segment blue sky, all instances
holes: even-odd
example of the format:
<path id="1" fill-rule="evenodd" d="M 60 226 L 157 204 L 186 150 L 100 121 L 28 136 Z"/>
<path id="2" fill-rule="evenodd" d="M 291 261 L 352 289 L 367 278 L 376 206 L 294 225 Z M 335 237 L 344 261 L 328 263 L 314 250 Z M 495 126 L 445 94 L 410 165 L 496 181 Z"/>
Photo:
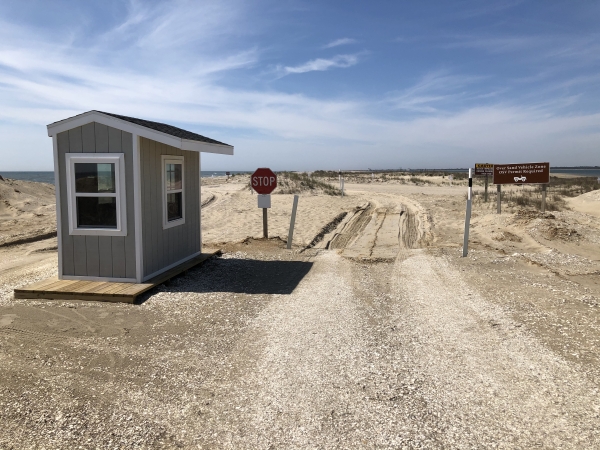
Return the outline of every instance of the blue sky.
<path id="1" fill-rule="evenodd" d="M 550 161 L 552 165 L 600 165 L 600 3 L 595 1 L 343 1 L 109 1 L 6 1 L 0 2 L 0 170 L 52 170 L 52 145 L 46 133 L 46 124 L 93 109 L 169 123 L 235 145 L 235 156 L 203 155 L 203 170 L 249 170 L 266 165 L 276 170 L 469 167 L 476 162 L 500 163 Z"/>

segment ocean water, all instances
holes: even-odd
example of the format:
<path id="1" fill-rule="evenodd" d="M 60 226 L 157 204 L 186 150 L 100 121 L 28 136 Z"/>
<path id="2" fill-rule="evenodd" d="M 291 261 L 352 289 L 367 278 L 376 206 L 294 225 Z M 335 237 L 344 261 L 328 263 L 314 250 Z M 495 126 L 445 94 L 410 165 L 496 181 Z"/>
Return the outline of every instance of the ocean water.
<path id="1" fill-rule="evenodd" d="M 0 175 L 6 178 L 54 184 L 54 171 L 32 172 L 27 171 L 17 172 L 0 172 Z M 589 176 L 600 177 L 600 169 L 592 168 L 585 169 L 569 168 L 553 169 L 551 166 L 551 174 L 568 174 L 582 176 Z M 227 175 L 225 171 L 201 171 L 201 177 L 218 177 Z M 466 172 L 469 170 L 461 169 L 445 169 L 446 172 Z M 231 171 L 230 174 L 250 174 L 250 171 Z"/>
<path id="2" fill-rule="evenodd" d="M 16 171 L 8 172 L 4 172 L 0 171 L 0 175 L 4 178 L 38 182 L 54 184 L 54 172 L 52 171 L 35 172 L 31 171 L 15 172 Z M 226 171 L 201 171 L 201 177 L 211 177 L 226 176 Z M 250 173 L 252 172 L 235 171 L 231 171 L 230 174 L 241 174 Z"/>
<path id="3" fill-rule="evenodd" d="M 21 172 L 6 172 L 0 171 L 0 175 L 4 178 L 8 178 L 12 179 L 30 181 L 54 184 L 54 171 L 34 172 L 25 171 Z"/>
<path id="4" fill-rule="evenodd" d="M 554 169 L 550 167 L 551 174 L 566 174 L 582 176 L 589 176 L 600 177 L 600 169 L 592 168 L 582 169 L 574 168 L 558 169 Z"/>
<path id="5" fill-rule="evenodd" d="M 210 177 L 214 176 L 215 177 L 222 176 L 226 176 L 226 172 L 224 171 L 201 171 L 201 177 Z M 250 174 L 253 172 L 251 171 L 230 171 L 230 174 Z"/>

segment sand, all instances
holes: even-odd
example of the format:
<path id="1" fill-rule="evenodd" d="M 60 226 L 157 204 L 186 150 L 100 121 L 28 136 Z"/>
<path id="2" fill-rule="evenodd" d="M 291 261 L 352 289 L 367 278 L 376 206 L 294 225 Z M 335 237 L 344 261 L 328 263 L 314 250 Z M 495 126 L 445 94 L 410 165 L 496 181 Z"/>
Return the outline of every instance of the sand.
<path id="1" fill-rule="evenodd" d="M 204 245 L 217 246 L 222 243 L 240 241 L 248 237 L 262 238 L 263 232 L 262 209 L 258 208 L 257 195 L 251 193 L 245 183 L 233 184 L 219 184 L 215 183 L 202 188 L 202 198 L 211 201 L 203 210 L 202 219 L 202 233 Z M 356 196 L 342 198 L 322 195 L 309 195 L 300 195 L 296 219 L 293 242 L 296 247 L 303 247 L 309 244 L 322 228 L 342 212 L 351 210 L 363 203 L 362 197 Z M 268 212 L 268 229 L 269 237 L 278 237 L 287 241 L 294 195 L 278 195 L 272 194 L 272 206 Z"/>
<path id="2" fill-rule="evenodd" d="M 244 177 L 203 179 L 203 241 L 207 248 L 222 248 L 225 254 L 144 295 L 139 304 L 14 300 L 11 289 L 56 274 L 56 238 L 40 239 L 54 224 L 51 186 L 0 181 L 0 192 L 12 207 L 1 211 L 0 263 L 0 448 L 596 448 L 600 447 L 600 257 L 599 193 L 594 191 L 568 200 L 568 209 L 543 214 L 533 208 L 506 207 L 498 216 L 493 192 L 487 204 L 477 195 L 472 214 L 469 256 L 461 258 L 467 182 L 431 178 L 430 182 L 411 182 L 409 177 L 347 180 L 345 198 L 301 191 L 293 249 L 285 249 L 293 195 L 273 195 L 269 218 L 269 239 L 262 239 L 262 215 Z M 38 236 L 35 242 L 16 243 L 18 239 Z"/>
<path id="3" fill-rule="evenodd" d="M 600 191 L 592 191 L 573 198 L 568 199 L 568 204 L 570 208 L 579 212 L 597 217 L 600 217 Z"/>
<path id="4" fill-rule="evenodd" d="M 49 184 L 24 181 L 20 180 L 5 179 L 0 181 L 0 246 L 12 245 L 16 243 L 46 238 L 56 234 L 55 203 L 54 186 Z"/>

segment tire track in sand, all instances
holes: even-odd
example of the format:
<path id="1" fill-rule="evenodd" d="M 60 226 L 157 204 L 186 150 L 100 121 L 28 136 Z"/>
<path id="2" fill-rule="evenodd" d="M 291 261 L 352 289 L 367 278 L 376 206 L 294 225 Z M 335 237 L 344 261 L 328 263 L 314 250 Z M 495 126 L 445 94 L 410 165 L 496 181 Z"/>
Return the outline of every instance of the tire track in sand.
<path id="1" fill-rule="evenodd" d="M 371 205 L 357 212 L 353 217 L 341 224 L 322 247 L 339 250 L 343 256 L 357 261 L 386 262 L 393 262 L 396 258 L 401 249 L 413 249 L 419 247 L 422 239 L 427 233 L 418 213 L 404 203 L 395 202 L 391 205 L 387 204 L 376 207 Z"/>

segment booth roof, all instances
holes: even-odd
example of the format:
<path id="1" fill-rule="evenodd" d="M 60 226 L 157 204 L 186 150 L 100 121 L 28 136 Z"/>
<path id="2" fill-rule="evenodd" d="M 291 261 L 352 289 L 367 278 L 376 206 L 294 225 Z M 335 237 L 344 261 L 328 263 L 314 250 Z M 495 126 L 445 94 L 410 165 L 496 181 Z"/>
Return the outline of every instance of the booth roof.
<path id="1" fill-rule="evenodd" d="M 183 139 L 208 143 L 210 144 L 229 145 L 222 142 L 185 130 L 171 125 L 125 116 L 115 114 L 101 111 L 97 111 L 97 112 L 139 125 L 157 131 L 176 137 Z"/>

